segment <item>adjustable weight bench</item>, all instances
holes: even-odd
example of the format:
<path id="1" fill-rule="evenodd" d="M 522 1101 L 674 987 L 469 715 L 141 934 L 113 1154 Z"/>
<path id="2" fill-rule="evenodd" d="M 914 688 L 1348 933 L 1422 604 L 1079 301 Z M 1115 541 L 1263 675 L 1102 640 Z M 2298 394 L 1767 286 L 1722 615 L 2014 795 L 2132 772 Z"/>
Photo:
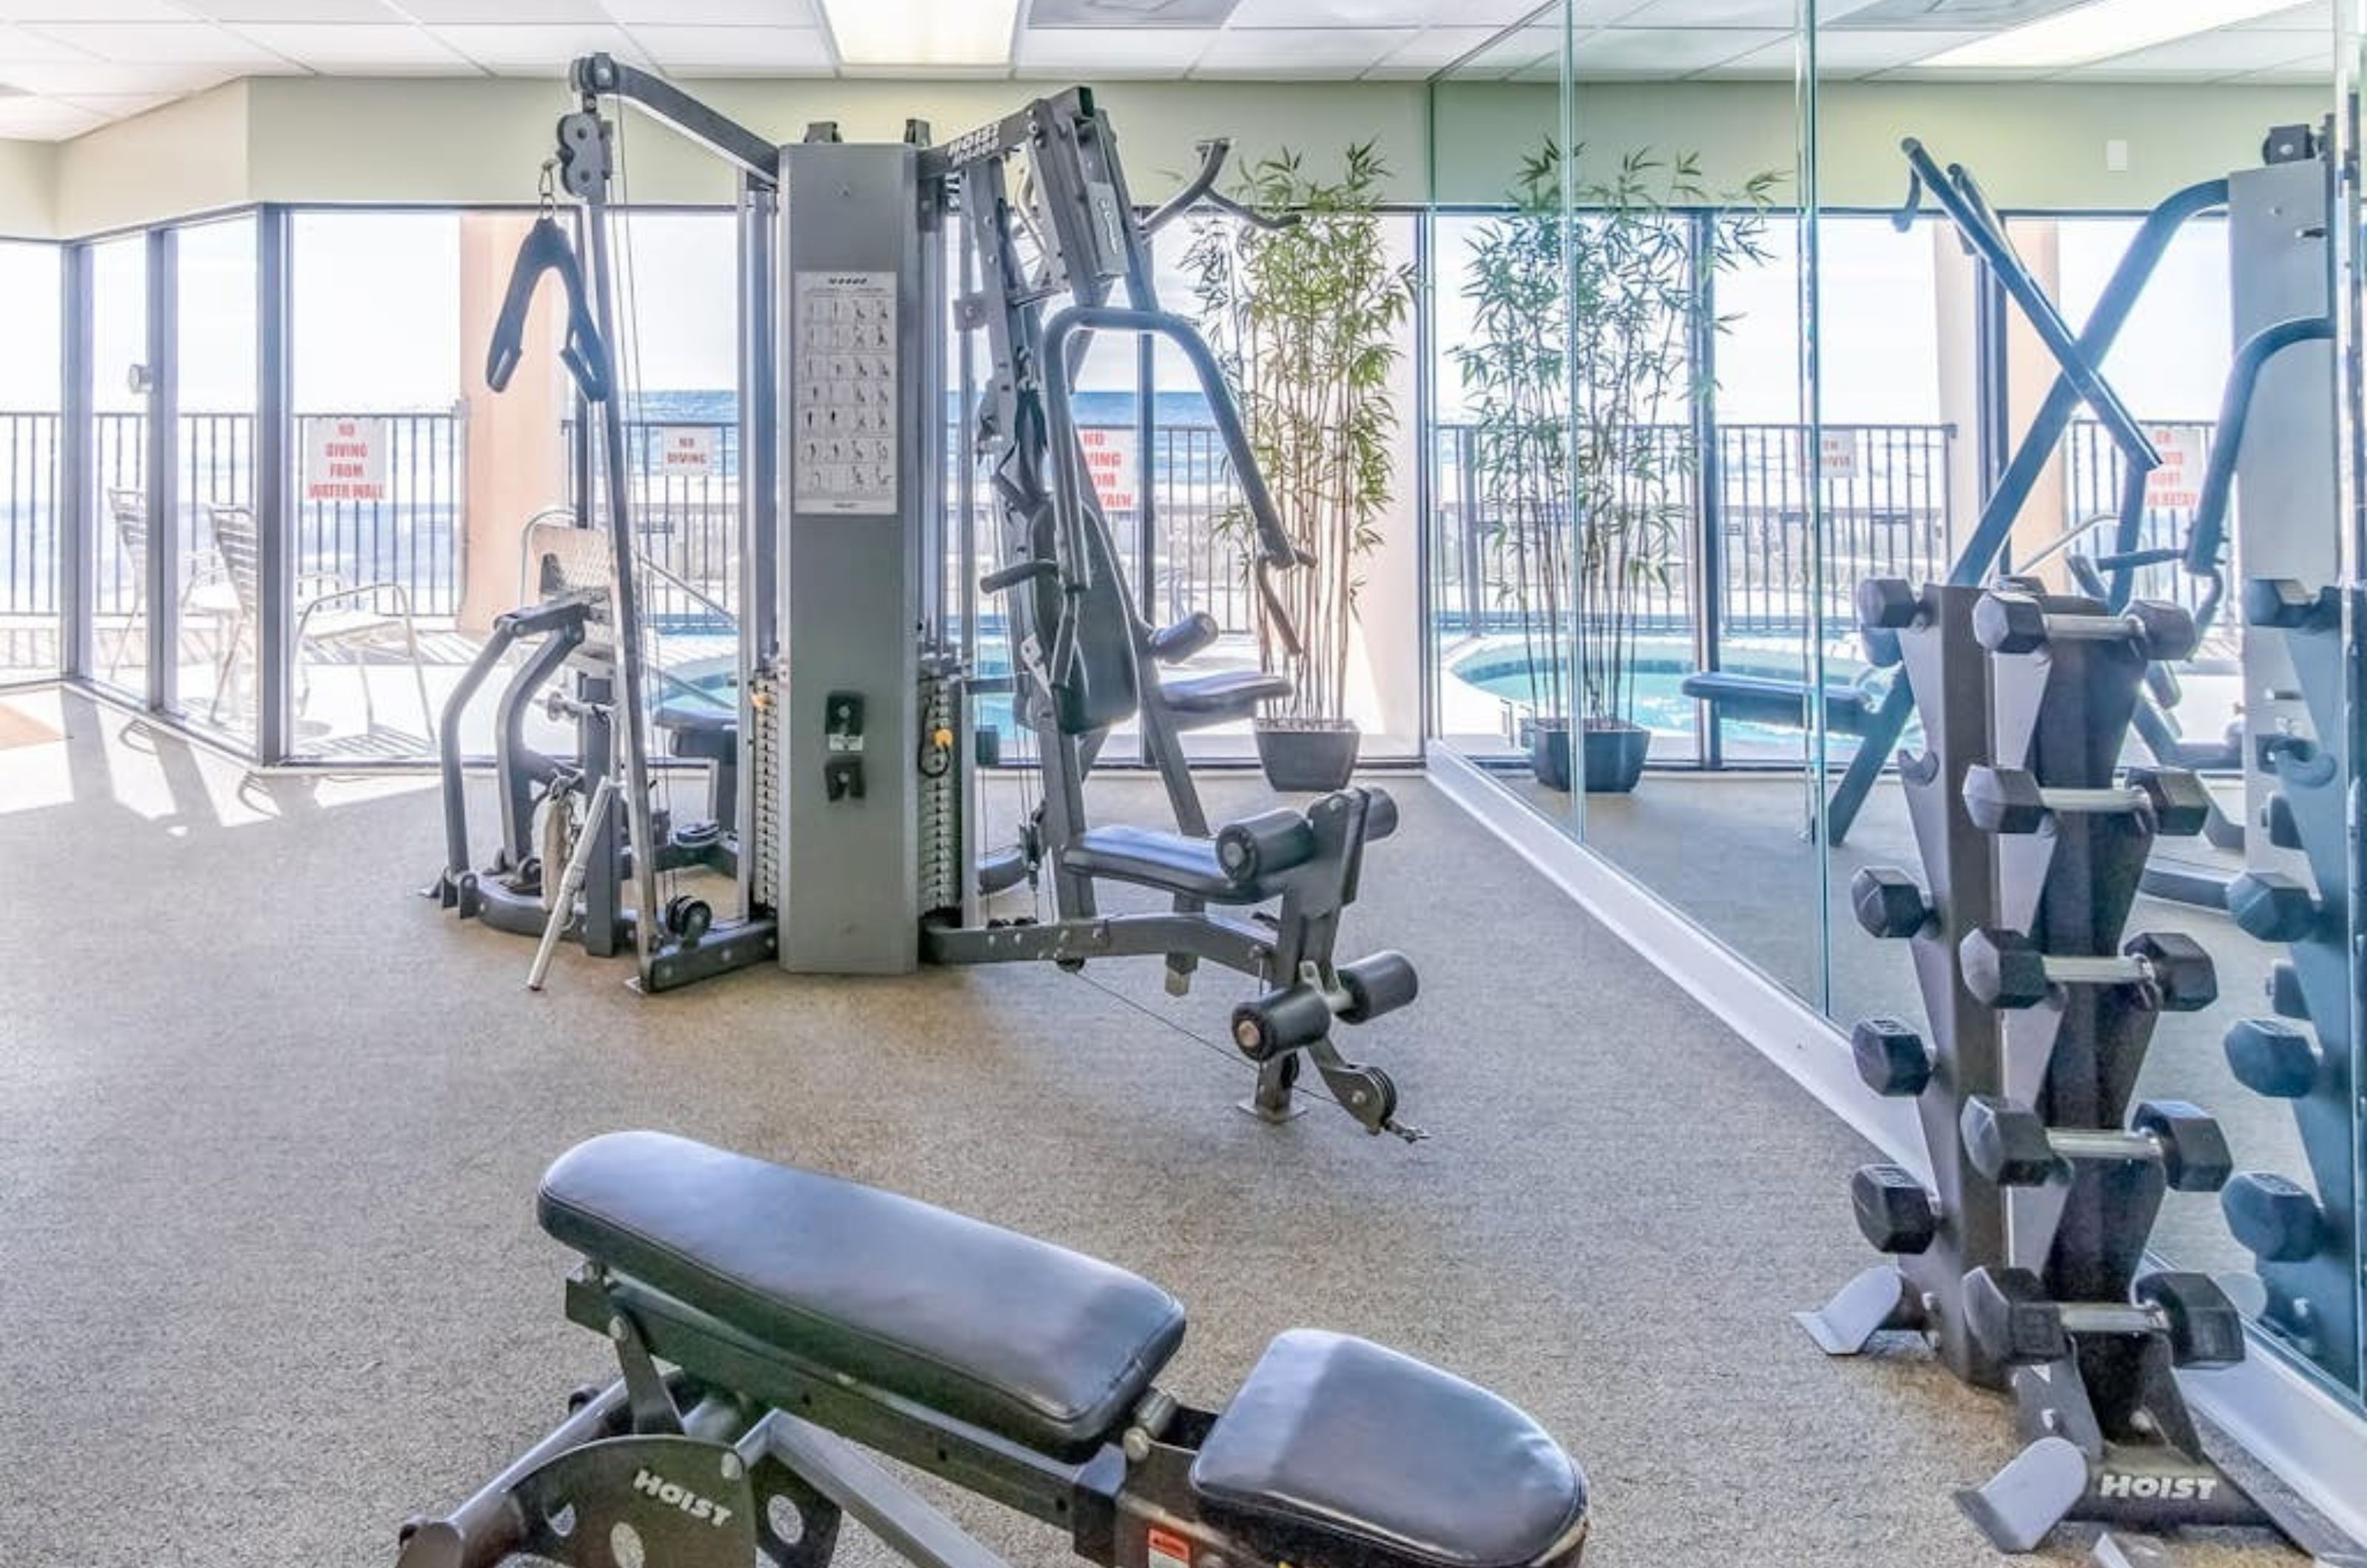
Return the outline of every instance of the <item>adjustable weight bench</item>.
<path id="1" fill-rule="evenodd" d="M 1114 1568 L 1557 1568 L 1579 1562 L 1590 1519 L 1580 1470 L 1531 1417 L 1475 1385 L 1365 1340 L 1303 1329 L 1280 1335 L 1221 1412 L 1197 1411 L 1154 1384 L 1184 1333 L 1184 1309 L 1161 1288 L 1111 1265 L 899 1196 L 652 1132 L 596 1137 L 563 1156 L 544 1177 L 538 1207 L 545 1230 L 586 1258 L 567 1286 L 567 1314 L 615 1342 L 623 1374 L 453 1514 L 404 1525 L 397 1568 L 485 1568 L 527 1553 L 572 1568 L 817 1568 L 830 1561 L 842 1515 L 851 1515 L 901 1558 L 924 1568 L 1000 1568 L 1001 1561 L 861 1450 L 875 1450 L 1068 1532 L 1078 1556 Z"/>

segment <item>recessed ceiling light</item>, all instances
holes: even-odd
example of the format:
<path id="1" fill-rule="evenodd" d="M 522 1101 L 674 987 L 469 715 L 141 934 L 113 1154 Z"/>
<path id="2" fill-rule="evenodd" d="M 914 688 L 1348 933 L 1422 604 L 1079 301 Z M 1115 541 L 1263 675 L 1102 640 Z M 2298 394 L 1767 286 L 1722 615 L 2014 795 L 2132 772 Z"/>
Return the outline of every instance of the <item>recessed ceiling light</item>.
<path id="1" fill-rule="evenodd" d="M 1919 66 L 1942 68 L 2054 68 L 2078 66 L 2129 53 L 2290 8 L 2293 0 L 2097 0 L 2091 4 L 2043 18 L 1919 62 Z"/>
<path id="2" fill-rule="evenodd" d="M 821 0 L 842 63 L 865 67 L 936 67 L 1003 65 L 1009 63 L 1019 0 Z"/>

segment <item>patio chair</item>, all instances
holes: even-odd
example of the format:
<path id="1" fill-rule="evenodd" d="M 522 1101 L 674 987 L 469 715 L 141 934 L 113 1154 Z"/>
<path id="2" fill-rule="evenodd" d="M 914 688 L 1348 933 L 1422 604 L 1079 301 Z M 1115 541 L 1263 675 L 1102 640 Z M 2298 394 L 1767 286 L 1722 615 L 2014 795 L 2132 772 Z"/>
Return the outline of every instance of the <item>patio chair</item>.
<path id="1" fill-rule="evenodd" d="M 306 644 L 347 656 L 359 666 L 372 649 L 400 649 L 413 669 L 423 716 L 423 734 L 434 738 L 436 715 L 426 689 L 411 596 L 405 585 L 389 581 L 351 586 L 334 572 L 311 571 L 298 574 L 293 643 L 300 677 L 300 704 L 304 700 L 301 675 Z M 232 633 L 224 644 L 211 717 L 216 716 L 231 688 L 242 645 L 253 643 L 259 610 L 259 549 L 253 512 L 244 506 L 210 505 L 206 508 L 226 581 L 231 584 L 238 604 Z M 367 727 L 376 729 L 374 703 L 366 673 L 361 683 Z"/>
<path id="2" fill-rule="evenodd" d="M 147 492 L 138 488 L 110 488 L 106 493 L 109 517 L 124 557 L 134 564 L 130 604 L 125 624 L 119 631 L 107 667 L 106 680 L 114 682 L 129 647 L 142 626 L 146 609 L 149 525 Z M 233 587 L 228 582 L 218 550 L 196 551 L 187 565 L 177 604 L 183 619 L 194 613 L 235 624 L 239 613 Z"/>

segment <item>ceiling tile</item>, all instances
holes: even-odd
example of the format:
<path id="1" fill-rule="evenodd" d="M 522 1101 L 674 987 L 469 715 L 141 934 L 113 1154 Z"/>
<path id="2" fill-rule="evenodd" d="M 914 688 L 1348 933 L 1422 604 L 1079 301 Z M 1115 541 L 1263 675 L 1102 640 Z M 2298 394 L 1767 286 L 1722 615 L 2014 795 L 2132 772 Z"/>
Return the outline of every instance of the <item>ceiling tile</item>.
<path id="1" fill-rule="evenodd" d="M 598 0 L 395 0 L 409 18 L 432 27 L 460 26 L 509 27 L 583 23 L 599 24 L 610 19 Z"/>
<path id="2" fill-rule="evenodd" d="M 1579 76 L 1678 76 L 1713 68 L 1788 39 L 1790 34 L 1782 30 L 1759 28 L 1603 28 L 1577 40 L 1574 56 Z"/>
<path id="3" fill-rule="evenodd" d="M 2234 31 L 2305 31 L 2325 35 L 2330 42 L 2334 28 L 2334 0 L 2312 0 L 2306 4 L 2233 25 Z"/>
<path id="4" fill-rule="evenodd" d="M 57 100 L 98 114 L 108 120 L 125 118 L 176 101 L 176 96 L 167 94 L 65 95 Z"/>
<path id="5" fill-rule="evenodd" d="M 1016 52 L 1017 71 L 1027 75 L 1065 75 L 1086 72 L 1115 75 L 1179 76 L 1199 62 L 1217 35 L 1217 29 L 1149 28 L 1131 29 L 1069 28 L 1029 28 L 1020 34 Z"/>
<path id="6" fill-rule="evenodd" d="M 309 69 L 330 73 L 363 75 L 378 73 L 408 73 L 442 71 L 458 76 L 474 73 L 470 62 L 423 28 L 405 25 L 334 25 L 293 23 L 248 25 L 234 29 L 248 39 Z"/>
<path id="7" fill-rule="evenodd" d="M 367 24 L 398 24 L 404 18 L 379 0 L 178 0 L 183 5 L 206 18 L 224 23 Z"/>
<path id="8" fill-rule="evenodd" d="M 170 0 L 0 0 L 0 20 L 85 22 L 94 21 L 187 22 L 195 19 L 197 13 Z"/>
<path id="9" fill-rule="evenodd" d="M 1226 24 L 1229 28 L 1384 28 L 1453 25 L 1496 28 L 1520 22 L 1535 9 L 1536 0 L 1240 0 Z"/>
<path id="10" fill-rule="evenodd" d="M 1819 30 L 1817 41 L 1819 75 L 1847 76 L 1902 67 L 1988 35 L 1979 33 L 1886 30 Z M 1796 39 L 1789 38 L 1719 68 L 1719 74 L 1771 70 L 1788 75 L 1795 68 Z"/>
<path id="11" fill-rule="evenodd" d="M 58 141 L 84 133 L 105 124 L 105 115 L 56 100 L 36 97 L 0 98 L 0 139 Z"/>
<path id="12" fill-rule="evenodd" d="M 629 25 L 646 23 L 682 26 L 730 26 L 818 28 L 822 25 L 821 15 L 811 0 L 601 0 L 606 12 L 617 21 Z"/>
<path id="13" fill-rule="evenodd" d="M 604 51 L 629 63 L 644 63 L 643 54 L 623 30 L 608 24 L 575 25 L 447 26 L 432 29 L 439 39 L 472 62 L 496 73 L 556 78 L 563 76 L 571 62 L 583 55 Z"/>
<path id="14" fill-rule="evenodd" d="M 1496 35 L 1496 28 L 1446 27 L 1426 28 L 1366 73 L 1373 79 L 1426 77 L 1484 48 Z"/>
<path id="15" fill-rule="evenodd" d="M 1619 18 L 1615 25 L 1623 28 L 1758 28 L 1794 30 L 1797 25 L 1798 0 L 1648 0 Z"/>
<path id="16" fill-rule="evenodd" d="M 1415 29 L 1290 28 L 1226 28 L 1215 38 L 1195 71 L 1197 75 L 1334 77 L 1364 72 L 1412 40 Z"/>
<path id="17" fill-rule="evenodd" d="M 1532 26 L 1504 34 L 1457 68 L 1457 77 L 1472 80 L 1497 79 L 1517 70 L 1557 60 L 1562 45 L 1562 30 L 1559 27 Z"/>
<path id="18" fill-rule="evenodd" d="M 2309 60 L 2330 73 L 2330 50 L 2304 33 L 2221 31 L 2178 39 L 2084 66 L 2066 75 L 2073 79 L 2210 79 L 2247 71 L 2271 69 Z"/>
<path id="19" fill-rule="evenodd" d="M 39 23 L 30 29 L 53 41 L 68 44 L 101 60 L 128 64 L 228 65 L 267 71 L 285 64 L 268 51 L 221 27 L 204 23 Z"/>
<path id="20" fill-rule="evenodd" d="M 239 72 L 237 67 L 223 65 L 127 64 L 94 62 L 0 65 L 0 83 L 36 94 L 65 96 L 158 94 L 177 96 L 201 91 L 233 78 Z"/>
<path id="21" fill-rule="evenodd" d="M 20 27 L 0 25 L 0 62 L 85 62 L 94 58 L 86 52 Z"/>
<path id="22" fill-rule="evenodd" d="M 644 25 L 634 28 L 632 36 L 658 68 L 673 74 L 769 73 L 830 74 L 833 62 L 826 35 L 819 28 Z"/>

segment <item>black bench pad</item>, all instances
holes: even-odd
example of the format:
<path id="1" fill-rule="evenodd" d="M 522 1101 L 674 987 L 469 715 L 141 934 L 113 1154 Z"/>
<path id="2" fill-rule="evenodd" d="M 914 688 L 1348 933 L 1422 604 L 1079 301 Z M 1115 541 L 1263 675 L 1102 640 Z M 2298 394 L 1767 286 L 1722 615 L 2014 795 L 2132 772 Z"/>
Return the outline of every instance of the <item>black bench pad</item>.
<path id="1" fill-rule="evenodd" d="M 1204 1507 L 1282 1560 L 1352 1561 L 1362 1568 L 1536 1568 L 1575 1562 L 1583 1542 L 1589 1502 L 1579 1467 L 1534 1420 L 1498 1396 L 1420 1361 L 1364 1340 L 1325 1332 L 1296 1329 L 1276 1338 L 1204 1441 L 1190 1477 Z M 1353 1556 L 1337 1551 L 1342 1537 L 1357 1543 Z"/>
<path id="2" fill-rule="evenodd" d="M 1256 671 L 1236 671 L 1161 680 L 1159 690 L 1167 706 L 1179 713 L 1198 716 L 1226 716 L 1246 714 L 1261 703 L 1290 695 L 1294 687 L 1287 676 Z"/>
<path id="3" fill-rule="evenodd" d="M 1279 892 L 1260 880 L 1239 884 L 1227 875 L 1217 860 L 1214 840 L 1116 823 L 1088 829 L 1064 856 L 1065 867 L 1094 877 L 1127 882 L 1222 905 L 1245 905 L 1263 902 Z"/>
<path id="4" fill-rule="evenodd" d="M 1183 1337 L 1184 1312 L 1168 1292 L 1127 1271 L 1047 1243 L 874 1189 L 648 1131 L 595 1137 L 562 1156 L 542 1179 L 539 1222 L 552 1236 L 614 1271 L 674 1298 L 786 1354 L 1059 1457 L 1088 1454 L 1124 1421 Z"/>
<path id="5" fill-rule="evenodd" d="M 730 761 L 737 756 L 737 713 L 699 704 L 662 704 L 652 715 L 655 727 L 668 736 L 673 756 L 718 761 Z"/>

